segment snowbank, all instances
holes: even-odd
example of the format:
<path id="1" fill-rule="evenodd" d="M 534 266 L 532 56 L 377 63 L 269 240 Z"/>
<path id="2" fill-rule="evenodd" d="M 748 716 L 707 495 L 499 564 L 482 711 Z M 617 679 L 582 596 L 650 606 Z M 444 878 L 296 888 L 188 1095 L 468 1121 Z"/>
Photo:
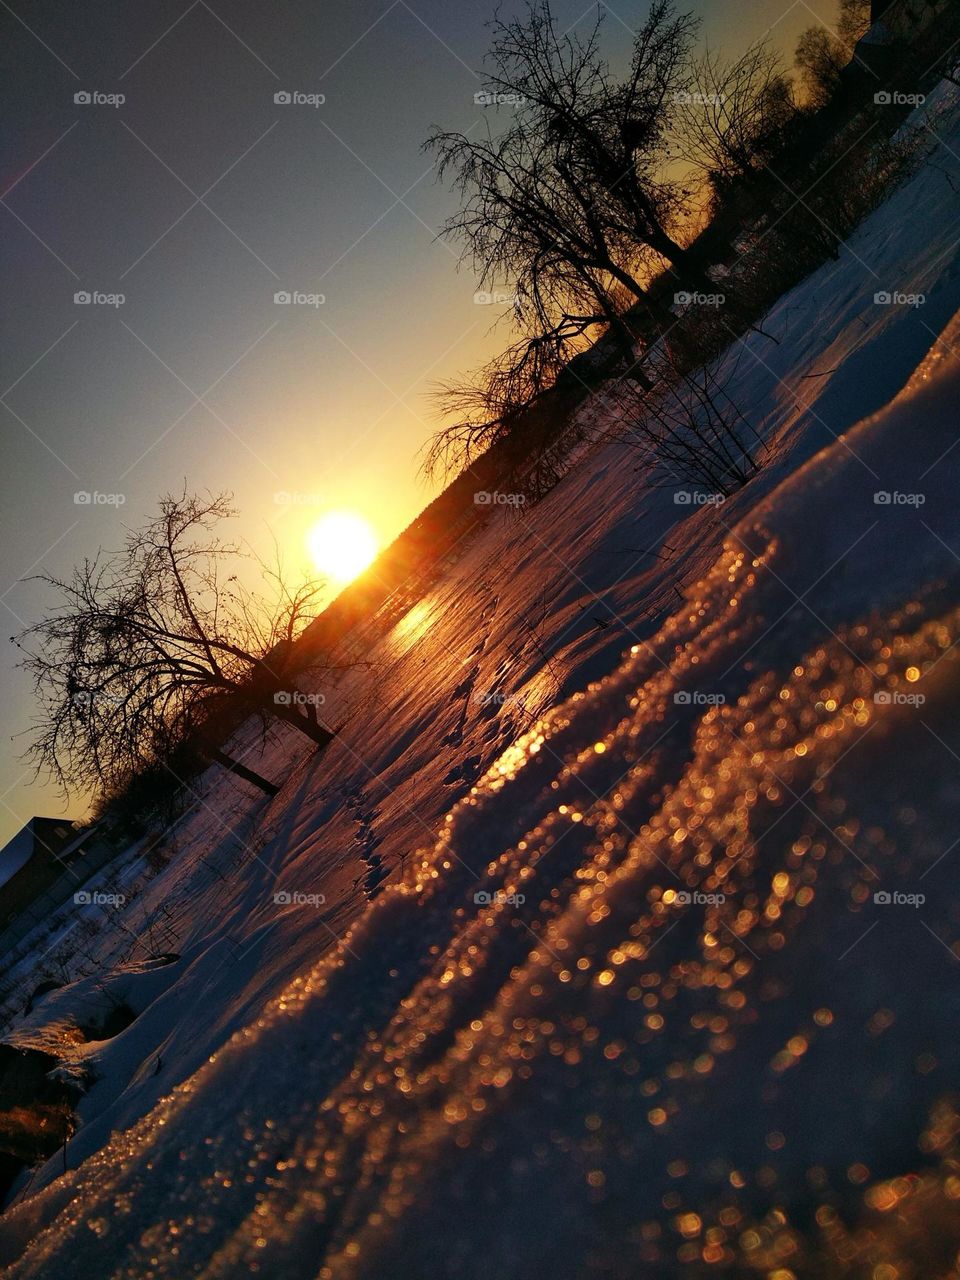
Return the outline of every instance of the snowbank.
<path id="1" fill-rule="evenodd" d="M 740 399 L 771 443 L 772 462 L 761 478 L 723 507 L 679 508 L 668 489 L 639 489 L 629 449 L 611 443 L 521 522 L 498 525 L 370 644 L 374 673 L 347 677 L 331 696 L 349 718 L 343 738 L 317 761 L 286 735 L 262 754 L 285 787 L 265 808 L 229 779 L 209 780 L 169 867 L 143 888 L 127 926 L 146 936 L 163 909 L 180 958 L 134 1006 L 138 1019 L 96 1051 L 99 1082 L 84 1100 L 65 1176 L 53 1162 L 2 1221 L 12 1276 L 301 1277 L 516 1277 L 672 1275 L 710 1260 L 747 1275 L 735 1226 L 777 1206 L 802 1222 L 823 1199 L 857 1210 L 865 1185 L 914 1167 L 927 1118 L 957 1076 L 957 906 L 948 892 L 958 813 L 957 616 L 958 326 L 939 332 L 960 306 L 954 223 L 957 124 L 933 117 L 950 144 L 861 229 L 842 256 L 784 299 L 766 321 L 780 347 L 755 334 L 732 350 Z M 923 310 L 874 304 L 874 291 L 915 285 L 929 297 Z M 31 1035 L 56 1022 L 50 995 L 38 1005 Z M 380 866 L 391 880 L 369 907 L 363 892 Z"/>
<path id="2" fill-rule="evenodd" d="M 294 979 L 286 993 L 135 1126 L 4 1220 L 13 1236 L 60 1211 L 11 1276 L 271 1274 L 289 1277 L 634 1275 L 668 1273 L 691 1239 L 724 1209 L 804 1211 L 816 1181 L 848 1192 L 852 1152 L 871 1179 L 907 1168 L 927 1115 L 960 1066 L 955 1026 L 958 910 L 944 892 L 960 806 L 956 775 L 960 560 L 951 547 L 960 456 L 955 447 L 960 365 L 941 356 L 960 336 L 956 326 L 899 399 L 804 466 L 728 534 L 722 555 L 664 626 L 605 678 L 542 717 L 448 815 L 441 839 L 377 900 L 330 958 Z M 876 493 L 923 495 L 923 503 L 875 500 Z"/>

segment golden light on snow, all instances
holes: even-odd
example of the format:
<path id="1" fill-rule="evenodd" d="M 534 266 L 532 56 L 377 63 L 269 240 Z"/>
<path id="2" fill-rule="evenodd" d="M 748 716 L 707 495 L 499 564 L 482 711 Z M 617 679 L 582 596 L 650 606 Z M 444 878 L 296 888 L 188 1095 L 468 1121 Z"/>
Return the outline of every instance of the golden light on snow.
<path id="1" fill-rule="evenodd" d="M 414 605 L 401 619 L 397 625 L 396 631 L 397 637 L 406 643 L 421 638 L 429 630 L 430 621 L 436 607 L 433 601 L 426 599 Z"/>
<path id="2" fill-rule="evenodd" d="M 378 550 L 377 537 L 368 522 L 354 512 L 330 512 L 321 518 L 308 532 L 306 538 L 307 546 L 317 571 L 323 576 L 341 584 L 349 583 L 373 562 Z"/>

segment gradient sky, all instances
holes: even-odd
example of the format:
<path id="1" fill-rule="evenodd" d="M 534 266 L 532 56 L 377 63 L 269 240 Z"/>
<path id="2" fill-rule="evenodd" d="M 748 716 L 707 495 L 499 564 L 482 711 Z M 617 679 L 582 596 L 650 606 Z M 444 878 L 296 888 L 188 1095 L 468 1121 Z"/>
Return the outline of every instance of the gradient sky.
<path id="1" fill-rule="evenodd" d="M 434 232 L 454 206 L 419 148 L 433 125 L 468 128 L 483 110 L 472 102 L 494 0 L 288 0 L 273 5 L 247 0 L 158 0 L 150 4 L 1 0 L 3 98 L 0 411 L 3 444 L 0 590 L 7 636 L 43 609 L 45 594 L 23 578 L 40 571 L 66 573 L 75 561 L 123 541 L 123 527 L 152 514 L 159 494 L 182 487 L 232 490 L 243 516 L 237 526 L 253 545 L 267 550 L 271 529 L 297 562 L 305 528 L 328 508 L 349 508 L 367 516 L 384 542 L 399 531 L 431 495 L 417 477 L 417 454 L 432 430 L 429 384 L 480 363 L 504 340 L 488 308 L 473 305 L 476 283 Z M 835 0 L 691 0 L 710 45 L 734 54 L 766 31 L 788 51 L 804 27 L 835 18 Z M 34 813 L 62 813 L 57 797 L 25 775 L 16 734 L 30 721 L 30 691 L 6 642 L 2 665 L 4 728 L 0 758 L 0 842 Z M 605 8 L 607 49 L 621 59 L 648 9 L 647 0 L 620 0 Z M 555 0 L 563 25 L 590 24 L 596 6 Z M 321 306 L 276 306 L 273 294 L 283 290 L 325 295 Z M 326 95 L 323 106 L 274 104 L 277 91 Z M 75 304 L 78 291 L 125 295 L 122 306 Z M 123 505 L 77 505 L 75 492 L 123 495 Z M 80 91 L 126 97 L 122 105 L 74 103 Z M 301 495 L 297 504 L 277 504 L 282 492 Z"/>

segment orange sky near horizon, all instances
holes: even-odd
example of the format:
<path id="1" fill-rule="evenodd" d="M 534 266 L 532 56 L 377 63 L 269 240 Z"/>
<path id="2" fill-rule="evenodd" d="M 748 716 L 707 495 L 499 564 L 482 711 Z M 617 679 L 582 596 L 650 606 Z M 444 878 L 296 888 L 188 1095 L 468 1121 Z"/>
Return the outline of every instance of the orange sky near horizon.
<path id="1" fill-rule="evenodd" d="M 0 594 L 9 635 L 48 606 L 51 596 L 29 578 L 38 572 L 67 573 L 78 559 L 122 544 L 126 528 L 148 519 L 164 491 L 232 491 L 240 536 L 268 558 L 275 538 L 291 564 L 308 563 L 306 532 L 327 511 L 352 511 L 370 523 L 382 548 L 438 491 L 417 474 L 420 451 L 437 425 L 430 387 L 484 364 L 509 338 L 495 307 L 475 304 L 476 280 L 436 232 L 455 207 L 455 195 L 438 184 L 421 143 L 435 125 L 469 128 L 483 123 L 473 99 L 494 2 L 452 6 L 445 0 L 331 0 L 286 0 L 283 23 L 255 0 L 235 0 L 228 31 L 197 6 L 184 15 L 174 0 L 122 10 L 122 20 L 82 12 L 64 0 L 36 0 L 29 30 L 1 11 L 8 133 L 1 169 L 10 175 L 0 317 L 5 336 L 3 509 L 7 518 L 0 554 Z M 789 55 L 803 27 L 835 18 L 837 0 L 692 0 L 709 46 L 732 56 L 766 33 Z M 14 736 L 30 722 L 32 694 L 9 645 L 3 664 L 7 732 L 0 760 L 0 842 L 34 813 L 60 813 L 54 791 L 31 783 Z M 605 3 L 605 46 L 615 63 L 629 57 L 631 33 L 647 16 L 647 0 Z M 580 0 L 554 0 L 554 11 L 569 27 L 590 22 L 595 10 Z M 82 93 L 94 88 L 125 97 L 118 106 L 83 103 Z M 281 90 L 324 96 L 322 106 L 285 104 Z"/>

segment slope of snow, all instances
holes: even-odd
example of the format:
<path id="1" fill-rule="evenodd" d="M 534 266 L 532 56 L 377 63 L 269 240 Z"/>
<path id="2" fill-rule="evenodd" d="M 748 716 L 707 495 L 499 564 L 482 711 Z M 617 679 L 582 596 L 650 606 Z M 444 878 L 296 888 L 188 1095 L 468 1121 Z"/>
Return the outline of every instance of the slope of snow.
<path id="1" fill-rule="evenodd" d="M 395 616 L 389 609 L 355 643 L 374 664 L 330 689 L 330 719 L 348 718 L 343 738 L 317 758 L 289 733 L 248 747 L 285 786 L 265 805 L 232 780 L 209 775 L 168 868 L 137 883 L 122 919 L 147 950 L 154 932 L 179 959 L 134 982 L 114 929 L 90 941 L 90 957 L 116 961 L 111 983 L 129 982 L 136 1022 L 85 1056 L 96 1072 L 67 1161 L 52 1160 L 2 1222 L 13 1276 L 491 1276 L 672 1274 L 701 1257 L 701 1229 L 735 1266 L 721 1212 L 807 1209 L 814 1189 L 849 1196 L 854 1162 L 873 1179 L 911 1167 L 926 1115 L 956 1075 L 956 906 L 946 894 L 960 798 L 956 780 L 957 408 L 956 326 L 937 336 L 960 305 L 953 178 L 960 166 L 948 146 L 861 229 L 845 254 L 782 301 L 765 322 L 781 346 L 754 334 L 733 353 L 742 403 L 775 446 L 769 470 L 724 507 L 679 508 L 665 488 L 640 489 L 630 449 L 610 443 L 523 520 L 496 524 Z M 88 983 L 45 997 L 20 1035 L 35 1044 L 91 992 Z M 930 299 L 923 310 L 874 307 L 873 292 L 920 284 Z M 936 129 L 958 150 L 952 99 L 933 104 Z M 921 904 L 874 903 L 874 892 L 926 896 Z M 877 491 L 924 499 L 877 504 Z"/>
<path id="2" fill-rule="evenodd" d="M 802 1201 L 810 1167 L 841 1183 L 852 1151 L 873 1175 L 894 1172 L 960 1064 L 955 1034 L 957 905 L 934 892 L 960 813 L 956 769 L 960 561 L 949 547 L 960 458 L 954 446 L 960 365 L 954 362 L 812 461 L 731 532 L 722 556 L 665 626 L 604 679 L 544 716 L 447 816 L 442 837 L 384 893 L 326 962 L 297 976 L 284 993 L 131 1130 L 9 1217 L 11 1231 L 60 1206 L 60 1216 L 11 1275 L 273 1275 L 294 1276 L 635 1274 L 636 1259 L 669 1258 L 677 1245 L 640 1228 L 735 1198 L 729 1177 L 736 1170 L 754 1207 Z M 874 505 L 875 482 L 926 496 L 922 512 Z M 874 904 L 875 891 L 911 893 L 927 889 L 925 908 Z M 922 1075 L 914 1064 L 925 1054 L 937 1065 Z M 678 693 L 711 697 L 707 711 Z M 922 706 L 892 698 L 922 691 Z"/>

